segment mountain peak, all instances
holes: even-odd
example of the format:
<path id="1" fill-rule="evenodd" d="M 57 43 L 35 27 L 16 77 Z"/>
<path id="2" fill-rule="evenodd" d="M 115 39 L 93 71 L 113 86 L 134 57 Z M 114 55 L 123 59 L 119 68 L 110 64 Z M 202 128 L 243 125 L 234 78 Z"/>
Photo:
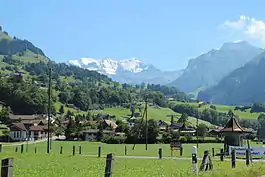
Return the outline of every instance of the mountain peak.
<path id="1" fill-rule="evenodd" d="M 238 40 L 236 41 L 224 43 L 220 49 L 221 50 L 241 50 L 247 48 L 252 48 L 255 46 L 252 46 L 249 42 L 242 40 Z"/>
<path id="2" fill-rule="evenodd" d="M 85 68 L 89 70 L 94 70 L 99 72 L 103 74 L 112 75 L 116 74 L 117 72 L 124 71 L 128 71 L 133 73 L 137 73 L 142 71 L 148 69 L 148 65 L 141 61 L 135 58 L 126 59 L 122 60 L 115 60 L 111 58 L 98 59 L 90 58 L 82 58 L 78 60 L 70 60 L 68 63 L 72 65 L 75 65 L 80 67 Z"/>

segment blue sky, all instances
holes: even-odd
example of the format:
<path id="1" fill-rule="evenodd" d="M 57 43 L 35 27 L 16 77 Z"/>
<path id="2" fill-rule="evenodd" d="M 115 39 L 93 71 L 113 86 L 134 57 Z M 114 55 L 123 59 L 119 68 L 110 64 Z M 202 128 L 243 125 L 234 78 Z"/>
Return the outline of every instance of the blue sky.
<path id="1" fill-rule="evenodd" d="M 226 0 L 218 1 L 206 0 L 202 1 L 190 0 L 181 1 L 175 0 L 162 1 L 154 0 L 93 0 L 47 0 L 43 1 L 29 0 L 21 1 L 15 0 L 1 1 L 1 7 L 0 25 L 13 36 L 24 38 L 29 40 L 37 46 L 43 49 L 47 56 L 58 62 L 76 59 L 83 57 L 100 58 L 110 57 L 116 59 L 125 59 L 135 57 L 164 70 L 173 70 L 183 68 L 186 66 L 189 59 L 198 55 L 211 49 L 220 47 L 224 42 L 233 41 L 241 39 L 247 40 L 256 45 L 261 47 L 265 40 L 265 12 L 264 14 L 265 1 L 243 1 L 236 0 L 230 1 Z"/>

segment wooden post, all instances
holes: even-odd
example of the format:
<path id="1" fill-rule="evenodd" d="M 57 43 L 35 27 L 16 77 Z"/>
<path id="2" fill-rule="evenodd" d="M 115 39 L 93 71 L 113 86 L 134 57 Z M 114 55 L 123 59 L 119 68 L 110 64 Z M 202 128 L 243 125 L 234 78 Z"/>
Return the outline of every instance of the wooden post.
<path id="1" fill-rule="evenodd" d="M 250 160 L 250 150 L 248 148 L 246 151 L 246 165 L 249 166 Z"/>
<path id="2" fill-rule="evenodd" d="M 162 159 L 162 148 L 159 148 L 158 155 L 159 153 L 159 159 Z"/>
<path id="3" fill-rule="evenodd" d="M 0 152 L 2 152 L 2 144 L 0 144 Z"/>
<path id="4" fill-rule="evenodd" d="M 13 177 L 13 158 L 7 158 L 2 160 L 1 169 L 1 177 Z"/>
<path id="5" fill-rule="evenodd" d="M 236 166 L 236 159 L 235 150 L 233 148 L 232 153 L 232 159 L 231 157 L 232 161 L 232 168 L 235 168 Z"/>
<path id="6" fill-rule="evenodd" d="M 220 149 L 220 161 L 223 161 L 224 159 L 224 149 Z"/>
<path id="7" fill-rule="evenodd" d="M 184 155 L 183 154 L 183 147 L 181 147 L 180 150 L 180 156 Z"/>
<path id="8" fill-rule="evenodd" d="M 73 157 L 75 154 L 75 146 L 73 144 Z"/>
<path id="9" fill-rule="evenodd" d="M 214 148 L 212 148 L 212 155 L 214 158 L 215 153 L 214 155 Z"/>
<path id="10" fill-rule="evenodd" d="M 98 149 L 98 157 L 101 157 L 101 146 L 99 146 Z"/>
<path id="11" fill-rule="evenodd" d="M 37 153 L 37 147 L 35 147 L 35 153 Z"/>
<path id="12" fill-rule="evenodd" d="M 197 158 L 197 148 L 198 147 L 194 146 L 192 148 L 192 165 L 195 175 L 198 175 L 198 171 Z"/>
<path id="13" fill-rule="evenodd" d="M 24 147 L 23 143 L 22 145 L 21 143 L 21 153 L 23 153 Z"/>
<path id="14" fill-rule="evenodd" d="M 15 152 L 18 152 L 18 147 L 16 145 Z"/>
<path id="15" fill-rule="evenodd" d="M 81 156 L 82 152 L 82 148 L 83 147 L 79 146 L 79 153 Z"/>
<path id="16" fill-rule="evenodd" d="M 60 153 L 61 155 L 63 151 L 63 147 L 61 145 L 60 149 Z"/>
<path id="17" fill-rule="evenodd" d="M 124 153 L 126 157 L 127 154 L 127 146 L 124 147 Z"/>
<path id="18" fill-rule="evenodd" d="M 209 153 L 207 150 L 205 152 L 204 150 L 204 154 L 202 162 L 200 167 L 200 171 L 203 171 L 212 170 L 213 167 L 211 159 L 209 155 Z"/>
<path id="19" fill-rule="evenodd" d="M 112 177 L 113 166 L 113 162 L 114 158 L 113 159 L 113 154 L 111 153 L 112 154 L 107 154 L 106 160 L 105 173 L 105 177 Z"/>

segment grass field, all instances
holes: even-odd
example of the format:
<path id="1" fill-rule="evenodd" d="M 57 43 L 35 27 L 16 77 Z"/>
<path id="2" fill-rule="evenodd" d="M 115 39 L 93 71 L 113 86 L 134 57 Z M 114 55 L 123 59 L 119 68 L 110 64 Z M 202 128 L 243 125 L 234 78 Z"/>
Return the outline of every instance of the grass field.
<path id="1" fill-rule="evenodd" d="M 168 108 L 161 108 L 148 107 L 148 119 L 151 119 L 168 121 L 172 120 L 170 115 L 175 115 L 178 117 L 182 116 L 181 115 Z M 126 116 L 130 114 L 130 110 L 125 108 L 117 107 L 113 107 L 115 108 L 105 108 L 103 112 L 111 115 L 115 115 L 117 119 L 123 119 L 125 115 Z M 189 117 L 188 122 L 189 122 L 193 125 L 196 125 L 196 118 L 192 117 Z M 199 123 L 203 123 L 210 127 L 212 124 L 206 121 L 200 120 L 199 119 Z"/>
<path id="2" fill-rule="evenodd" d="M 105 155 L 108 153 L 114 153 L 115 160 L 114 161 L 113 177 L 153 177 L 190 176 L 194 176 L 192 171 L 191 160 L 171 159 L 144 159 L 122 158 L 117 156 L 123 155 L 125 145 L 109 145 L 100 143 L 80 142 L 60 142 L 52 141 L 52 153 L 48 155 L 46 153 L 46 142 L 33 145 L 28 145 L 28 152 L 21 153 L 20 152 L 15 152 L 15 146 L 4 146 L 3 151 L 0 155 L 1 159 L 8 157 L 14 157 L 14 176 L 25 177 L 44 177 L 48 176 L 65 177 L 90 177 L 104 176 L 105 160 Z M 221 162 L 218 160 L 213 160 L 214 170 L 211 172 L 204 172 L 199 173 L 199 176 L 215 176 L 219 177 L 224 176 L 241 176 L 256 177 L 265 174 L 265 169 L 263 164 L 254 163 L 253 166 L 247 168 L 244 162 L 237 162 L 237 167 L 232 170 L 230 161 Z M 159 147 L 163 147 L 163 156 L 167 156 L 169 151 L 169 145 L 161 145 L 157 144 L 148 146 L 148 151 L 146 152 L 143 145 L 137 145 L 133 153 L 131 149 L 132 145 L 127 145 L 128 152 L 128 156 L 135 155 L 139 156 L 144 155 L 157 156 L 157 151 Z M 202 152 L 207 149 L 214 147 L 218 148 L 222 144 L 199 144 L 199 157 L 202 157 Z M 101 158 L 85 156 L 85 154 L 97 154 L 97 147 L 101 144 L 103 155 Z M 72 145 L 82 146 L 82 155 L 77 154 L 72 157 Z M 188 145 L 184 144 L 184 156 L 190 157 L 192 145 Z M 63 154 L 59 154 L 60 146 L 63 146 Z M 34 153 L 34 147 L 37 147 L 37 154 Z M 26 150 L 25 144 L 23 149 Z M 198 165 L 202 162 L 199 160 Z"/>
<path id="3" fill-rule="evenodd" d="M 215 106 L 217 111 L 222 112 L 227 112 L 231 109 L 234 113 L 236 115 L 240 117 L 240 118 L 247 119 L 257 119 L 257 117 L 258 117 L 260 113 L 252 113 L 251 114 L 250 109 L 248 109 L 244 112 L 239 110 L 234 110 L 235 106 L 221 105 L 215 104 L 211 104 Z M 198 103 L 194 102 L 190 103 L 176 102 L 173 103 L 176 104 L 188 104 L 198 107 Z M 206 108 L 210 108 L 210 103 L 209 105 L 205 105 L 199 108 L 199 110 L 202 110 Z"/>

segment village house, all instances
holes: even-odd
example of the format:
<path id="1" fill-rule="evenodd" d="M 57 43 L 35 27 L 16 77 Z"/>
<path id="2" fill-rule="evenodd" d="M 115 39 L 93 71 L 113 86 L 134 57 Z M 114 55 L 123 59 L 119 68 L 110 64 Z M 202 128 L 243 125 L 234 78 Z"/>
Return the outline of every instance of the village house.
<path id="1" fill-rule="evenodd" d="M 138 120 L 134 117 L 133 117 L 129 119 L 127 125 L 129 129 L 132 129 L 134 127 L 135 123 L 136 120 Z"/>
<path id="2" fill-rule="evenodd" d="M 160 132 L 164 132 L 167 131 L 167 130 L 169 126 L 169 124 L 164 121 L 160 120 L 158 122 L 159 130 Z"/>
<path id="3" fill-rule="evenodd" d="M 118 126 L 114 121 L 105 119 L 106 120 L 103 120 L 102 124 L 103 122 L 103 127 L 109 127 L 113 130 L 115 130 Z"/>
<path id="4" fill-rule="evenodd" d="M 10 129 L 10 137 L 12 141 L 24 141 L 28 139 L 29 140 L 36 140 L 40 139 L 47 138 L 48 134 L 48 127 L 46 126 L 48 122 L 49 121 L 45 119 L 45 116 L 35 115 L 10 115 L 10 118 L 13 123 L 11 124 Z"/>
<path id="5" fill-rule="evenodd" d="M 10 127 L 10 138 L 15 141 L 25 141 L 27 137 L 27 130 L 24 124 L 22 123 L 13 123 Z"/>

